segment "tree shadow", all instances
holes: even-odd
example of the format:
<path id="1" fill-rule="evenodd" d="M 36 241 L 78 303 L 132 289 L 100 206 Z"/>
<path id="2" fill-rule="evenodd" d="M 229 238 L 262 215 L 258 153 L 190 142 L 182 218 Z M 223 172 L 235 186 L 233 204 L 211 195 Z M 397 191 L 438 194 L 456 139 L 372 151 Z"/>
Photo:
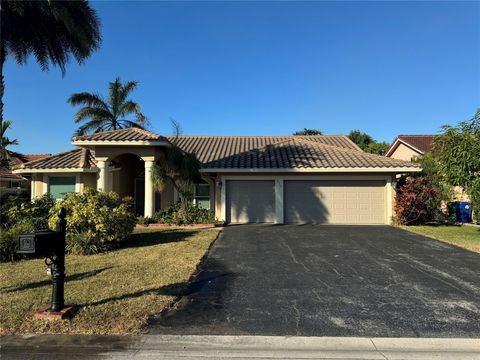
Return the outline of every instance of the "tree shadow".
<path id="1" fill-rule="evenodd" d="M 14 287 L 14 286 L 5 287 L 0 289 L 3 292 L 8 293 L 30 289 L 38 288 L 44 286 L 51 285 L 53 280 L 49 279 L 50 280 L 45 280 Z M 106 270 L 113 268 L 113 266 L 106 267 L 86 272 L 78 273 L 66 276 L 64 281 L 67 283 L 69 282 L 82 280 L 98 274 Z"/>
<path id="2" fill-rule="evenodd" d="M 132 234 L 128 239 L 119 244 L 119 249 L 126 248 L 133 248 L 151 246 L 162 244 L 185 241 L 189 237 L 194 235 L 196 231 L 174 230 L 161 230 L 157 231 L 153 230 L 154 231 L 149 231 L 136 233 Z"/>

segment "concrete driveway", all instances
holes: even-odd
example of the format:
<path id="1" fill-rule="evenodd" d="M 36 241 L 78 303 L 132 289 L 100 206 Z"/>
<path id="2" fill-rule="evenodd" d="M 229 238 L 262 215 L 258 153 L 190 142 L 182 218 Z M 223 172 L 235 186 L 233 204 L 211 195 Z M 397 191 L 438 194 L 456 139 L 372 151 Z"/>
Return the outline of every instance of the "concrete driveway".
<path id="1" fill-rule="evenodd" d="M 172 309 L 153 321 L 149 331 L 154 334 L 267 335 L 402 337 L 480 337 L 480 255 L 415 234 L 388 226 L 247 225 L 227 227 L 212 248 L 197 277 L 184 297 Z"/>

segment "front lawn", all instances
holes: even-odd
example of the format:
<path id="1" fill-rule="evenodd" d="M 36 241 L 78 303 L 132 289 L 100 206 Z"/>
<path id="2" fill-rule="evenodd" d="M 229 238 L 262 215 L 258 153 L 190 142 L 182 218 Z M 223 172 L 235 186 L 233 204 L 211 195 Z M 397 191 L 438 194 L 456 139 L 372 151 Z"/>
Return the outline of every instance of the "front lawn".
<path id="1" fill-rule="evenodd" d="M 439 225 L 437 226 L 402 226 L 403 229 L 434 238 L 438 240 L 452 244 L 475 252 L 480 252 L 480 228 L 472 226 L 455 226 Z"/>
<path id="2" fill-rule="evenodd" d="M 49 304 L 51 293 L 51 279 L 46 273 L 46 267 L 43 259 L 39 259 L 0 264 L 0 332 L 5 334 L 18 333 L 59 333 L 114 334 L 141 333 L 151 315 L 158 313 L 172 302 L 181 293 L 200 260 L 218 234 L 219 229 L 193 230 L 162 230 L 145 228 L 137 230 L 132 236 L 120 249 L 102 254 L 86 256 L 70 255 L 66 257 L 66 271 L 65 298 L 66 304 L 76 304 L 76 312 L 73 318 L 62 322 L 33 319 L 33 313 L 42 306 Z"/>

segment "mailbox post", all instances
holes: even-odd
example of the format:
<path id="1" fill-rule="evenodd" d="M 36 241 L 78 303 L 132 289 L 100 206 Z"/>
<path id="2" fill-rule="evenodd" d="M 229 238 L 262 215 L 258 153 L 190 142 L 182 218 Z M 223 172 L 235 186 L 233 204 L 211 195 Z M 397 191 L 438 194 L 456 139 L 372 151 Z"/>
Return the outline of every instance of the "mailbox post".
<path id="1" fill-rule="evenodd" d="M 34 317 L 60 319 L 64 318 L 72 309 L 72 307 L 65 307 L 64 300 L 65 264 L 66 226 L 66 210 L 62 207 L 58 213 L 58 219 L 56 223 L 56 231 L 44 230 L 36 231 L 33 233 L 20 235 L 18 241 L 17 253 L 39 254 L 45 256 L 47 265 L 51 266 L 52 286 L 52 290 L 51 305 L 39 310 Z"/>
<path id="2" fill-rule="evenodd" d="M 65 255 L 66 221 L 65 219 L 66 215 L 66 210 L 62 207 L 57 214 L 59 218 L 56 223 L 56 230 L 58 238 L 57 246 L 58 246 L 52 265 L 52 298 L 50 311 L 55 312 L 61 311 L 64 307 L 64 291 L 65 269 Z"/>

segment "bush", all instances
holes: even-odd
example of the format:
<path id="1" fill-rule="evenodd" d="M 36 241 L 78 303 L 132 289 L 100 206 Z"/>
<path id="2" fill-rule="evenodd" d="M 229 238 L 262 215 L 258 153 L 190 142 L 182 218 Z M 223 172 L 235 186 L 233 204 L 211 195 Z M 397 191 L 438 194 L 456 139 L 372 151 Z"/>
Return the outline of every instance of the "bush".
<path id="1" fill-rule="evenodd" d="M 189 203 L 178 202 L 178 203 L 168 208 L 155 213 L 153 217 L 156 223 L 182 225 L 187 224 L 212 224 L 216 223 L 215 215 L 212 210 L 205 209 Z"/>
<path id="2" fill-rule="evenodd" d="M 155 223 L 155 221 L 152 217 L 148 217 L 140 216 L 137 219 L 137 223 L 141 225 L 148 226 L 150 224 Z"/>
<path id="3" fill-rule="evenodd" d="M 17 239 L 19 235 L 33 231 L 33 225 L 26 222 L 21 222 L 8 229 L 3 229 L 0 233 L 0 261 L 12 261 L 20 257 L 22 255 L 14 253 L 17 245 Z"/>
<path id="4" fill-rule="evenodd" d="M 70 250 L 79 253 L 89 253 L 102 251 L 129 237 L 133 230 L 136 222 L 136 217 L 132 209 L 133 202 L 131 198 L 127 198 L 121 199 L 115 192 L 100 192 L 87 188 L 83 194 L 75 193 L 67 194 L 63 200 L 56 202 L 55 206 L 50 210 L 49 226 L 54 229 L 56 223 L 58 210 L 63 206 L 67 211 L 67 245 Z"/>
<path id="5" fill-rule="evenodd" d="M 443 215 L 440 209 L 441 205 L 441 198 L 436 190 L 430 185 L 425 177 L 412 177 L 410 176 L 400 180 L 397 186 L 395 212 L 395 219 L 399 224 L 412 225 L 424 224 L 433 221 L 440 221 L 444 220 Z"/>
<path id="6" fill-rule="evenodd" d="M 10 203 L 6 211 L 4 227 L 11 227 L 17 225 L 15 224 L 24 223 L 32 224 L 35 226 L 41 223 L 46 223 L 49 218 L 49 213 L 51 209 L 55 204 L 55 200 L 50 195 L 46 194 L 41 197 L 37 198 L 32 201 L 26 200 L 22 197 L 10 198 Z"/>

